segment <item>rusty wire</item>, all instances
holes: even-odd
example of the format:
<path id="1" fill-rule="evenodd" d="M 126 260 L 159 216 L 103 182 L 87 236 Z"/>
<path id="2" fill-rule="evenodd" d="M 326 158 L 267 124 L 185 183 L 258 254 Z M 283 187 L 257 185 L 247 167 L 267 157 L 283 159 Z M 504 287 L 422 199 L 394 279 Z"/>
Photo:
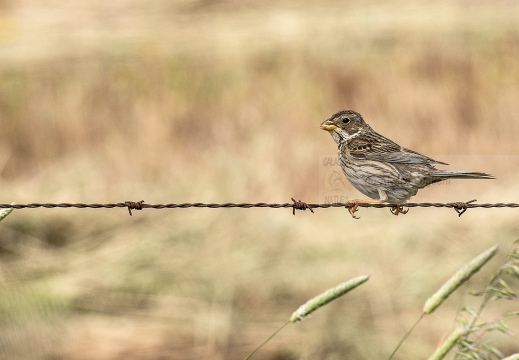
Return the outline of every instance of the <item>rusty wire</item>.
<path id="1" fill-rule="evenodd" d="M 313 213 L 315 209 L 320 208 L 324 209 L 341 207 L 349 209 L 356 206 L 360 207 L 389 208 L 395 209 L 398 205 L 390 204 L 356 203 L 355 202 L 339 203 L 308 203 L 292 198 L 292 203 L 180 203 L 158 204 L 147 204 L 142 201 L 128 201 L 117 203 L 107 203 L 103 204 L 95 203 L 88 204 L 84 203 L 39 203 L 17 204 L 0 204 L 0 209 L 5 208 L 21 209 L 30 208 L 88 208 L 92 209 L 107 208 L 127 208 L 131 216 L 133 210 L 142 210 L 148 208 L 156 209 L 195 208 L 292 208 L 294 216 L 297 209 L 303 211 L 308 209 Z M 438 208 L 453 208 L 460 216 L 469 209 L 474 208 L 519 208 L 519 203 L 475 203 L 475 200 L 464 202 L 436 203 L 427 202 L 419 203 L 409 203 L 402 205 L 408 208 L 420 207 L 427 208 L 431 207 Z"/>

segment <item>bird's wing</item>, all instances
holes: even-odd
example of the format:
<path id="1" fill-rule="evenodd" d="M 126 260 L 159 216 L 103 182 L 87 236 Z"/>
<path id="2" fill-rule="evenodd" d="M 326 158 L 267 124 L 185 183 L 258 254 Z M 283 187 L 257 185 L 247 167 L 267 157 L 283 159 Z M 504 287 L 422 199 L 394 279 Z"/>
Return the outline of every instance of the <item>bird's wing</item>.
<path id="1" fill-rule="evenodd" d="M 447 165 L 446 163 L 438 161 L 409 149 L 404 148 L 390 140 L 376 133 L 373 133 L 368 136 L 364 136 L 352 139 L 348 144 L 350 155 L 358 159 L 395 163 L 418 164 L 430 165 L 431 164 L 442 164 Z"/>

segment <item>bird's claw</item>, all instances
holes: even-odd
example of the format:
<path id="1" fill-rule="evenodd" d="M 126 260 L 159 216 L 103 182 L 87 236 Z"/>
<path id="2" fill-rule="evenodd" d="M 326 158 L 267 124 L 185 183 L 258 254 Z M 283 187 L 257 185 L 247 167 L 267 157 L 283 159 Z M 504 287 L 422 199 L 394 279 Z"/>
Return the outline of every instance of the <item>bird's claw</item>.
<path id="1" fill-rule="evenodd" d="M 361 218 L 357 216 L 354 214 L 358 211 L 359 205 L 360 202 L 357 200 L 351 200 L 353 201 L 349 201 L 346 203 L 353 205 L 349 207 L 347 207 L 348 211 L 353 218 L 355 219 L 359 219 Z"/>
<path id="2" fill-rule="evenodd" d="M 403 206 L 401 205 L 396 205 L 392 207 L 391 208 L 390 210 L 392 214 L 397 216 L 400 214 L 404 214 L 404 215 L 408 213 L 409 209 L 404 210 Z"/>

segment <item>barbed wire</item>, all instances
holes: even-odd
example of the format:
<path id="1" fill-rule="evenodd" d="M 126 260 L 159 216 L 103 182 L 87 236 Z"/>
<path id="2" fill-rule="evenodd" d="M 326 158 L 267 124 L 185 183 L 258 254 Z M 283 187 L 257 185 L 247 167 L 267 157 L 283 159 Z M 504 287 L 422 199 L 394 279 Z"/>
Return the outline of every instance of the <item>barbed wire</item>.
<path id="1" fill-rule="evenodd" d="M 156 204 L 146 204 L 144 200 L 138 201 L 128 201 L 117 203 L 106 203 L 102 204 L 98 203 L 47 203 L 9 204 L 0 204 L 0 209 L 6 209 L 11 208 L 15 209 L 38 208 L 88 208 L 92 209 L 109 208 L 127 208 L 130 216 L 132 215 L 132 210 L 142 210 L 147 208 L 156 209 L 164 209 L 207 208 L 291 208 L 294 216 L 297 210 L 304 211 L 308 209 L 313 213 L 315 209 L 337 208 L 342 207 L 348 209 L 353 216 L 358 207 L 369 208 L 367 207 L 380 208 L 391 208 L 391 212 L 396 215 L 407 212 L 403 207 L 412 208 L 419 207 L 428 208 L 432 207 L 437 208 L 453 208 L 460 216 L 469 209 L 474 208 L 519 208 L 519 203 L 474 203 L 478 200 L 472 200 L 465 202 L 435 203 L 428 202 L 414 203 L 407 203 L 403 205 L 388 204 L 382 203 L 364 203 L 361 201 L 357 201 L 330 203 L 308 203 L 292 198 L 292 203 L 182 203 Z"/>

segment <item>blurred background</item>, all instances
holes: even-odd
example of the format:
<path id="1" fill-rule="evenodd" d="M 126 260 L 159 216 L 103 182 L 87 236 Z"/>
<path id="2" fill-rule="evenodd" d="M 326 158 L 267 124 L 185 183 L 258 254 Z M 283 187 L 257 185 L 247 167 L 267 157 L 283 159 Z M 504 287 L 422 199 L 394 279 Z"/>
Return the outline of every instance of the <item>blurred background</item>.
<path id="1" fill-rule="evenodd" d="M 496 175 L 496 181 L 454 181 L 420 190 L 414 201 L 519 202 L 516 172 L 519 163 L 519 3 L 515 1 L 299 1 L 169 0 L 66 1 L 0 0 L 0 203 L 55 202 L 115 202 L 144 200 L 148 203 L 213 202 L 290 202 L 291 197 L 309 202 L 325 201 L 329 170 L 322 160 L 336 155 L 336 144 L 318 125 L 334 113 L 344 108 L 359 111 L 375 130 L 404 146 L 451 164 L 448 169 L 483 171 Z M 88 209 L 16 210 L 0 224 L 0 357 L 13 359 L 242 359 L 273 332 L 307 299 L 340 282 L 362 274 L 371 274 L 370 281 L 301 322 L 285 328 L 255 356 L 259 359 L 386 359 L 420 314 L 424 302 L 456 269 L 490 246 L 501 243 L 500 254 L 435 313 L 424 319 L 396 356 L 405 359 L 426 358 L 454 327 L 458 308 L 478 305 L 480 300 L 467 294 L 483 288 L 490 275 L 501 265 L 519 234 L 519 211 L 512 209 L 469 210 L 460 219 L 452 209 L 412 209 L 407 215 L 395 217 L 386 209 L 360 209 L 356 221 L 343 209 L 320 209 L 292 214 L 291 209 L 191 209 L 135 211 L 131 218 L 124 209 Z M 491 336 L 491 343 L 507 354 L 519 351 L 517 336 Z M 511 306 L 497 302 L 482 313 L 485 320 L 492 320 Z M 363 196 L 348 185 L 338 195 L 351 200 Z M 519 330 L 517 319 L 509 324 Z"/>

